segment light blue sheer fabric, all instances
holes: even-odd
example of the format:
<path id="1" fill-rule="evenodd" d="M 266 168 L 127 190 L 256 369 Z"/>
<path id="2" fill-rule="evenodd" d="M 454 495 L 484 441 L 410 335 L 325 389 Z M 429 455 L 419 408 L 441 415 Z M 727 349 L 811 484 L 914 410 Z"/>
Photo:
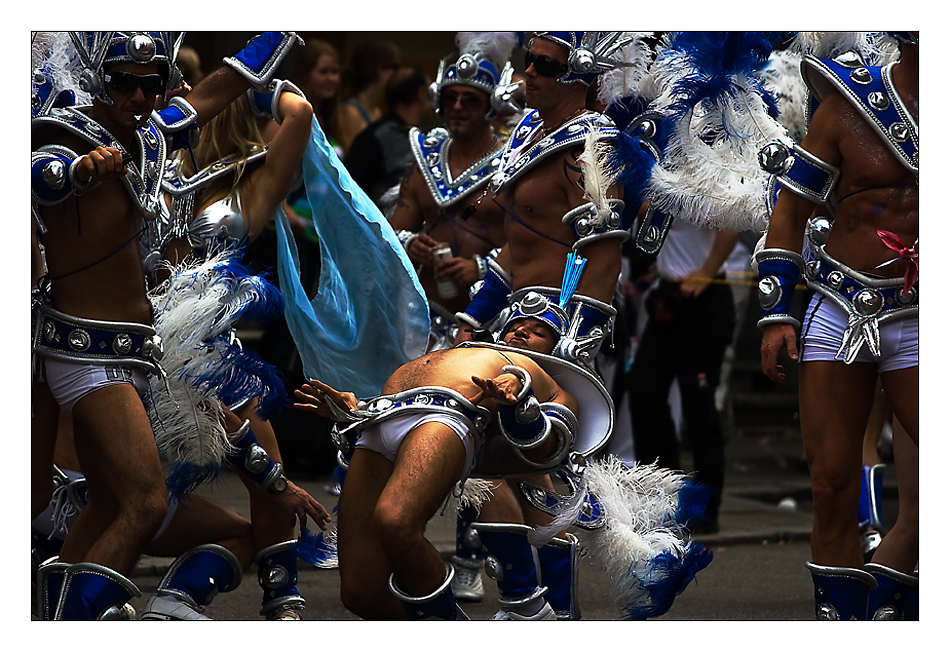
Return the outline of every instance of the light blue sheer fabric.
<path id="1" fill-rule="evenodd" d="M 314 118 L 310 141 L 303 159 L 303 178 L 315 230 L 320 242 L 320 274 L 316 295 L 311 302 L 300 281 L 299 256 L 287 216 L 278 208 L 277 217 L 279 285 L 285 300 L 285 317 L 303 363 L 304 374 L 342 391 L 349 391 L 362 398 L 378 395 L 386 379 L 402 364 L 423 354 L 428 343 L 429 309 L 425 295 L 409 259 L 386 218 L 351 178 Z"/>

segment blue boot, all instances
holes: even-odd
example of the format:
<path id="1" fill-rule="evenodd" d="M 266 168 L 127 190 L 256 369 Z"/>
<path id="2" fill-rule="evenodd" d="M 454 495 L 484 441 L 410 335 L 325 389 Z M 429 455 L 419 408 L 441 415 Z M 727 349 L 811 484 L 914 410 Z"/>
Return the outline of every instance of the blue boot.
<path id="1" fill-rule="evenodd" d="M 531 527 L 519 524 L 475 523 L 479 536 L 487 551 L 486 574 L 498 583 L 500 609 L 491 620 L 553 620 L 557 618 L 551 606 L 544 597 L 548 588 L 540 586 L 534 549 L 528 541 L 526 536 Z"/>
<path id="2" fill-rule="evenodd" d="M 816 620 L 865 620 L 868 612 L 869 592 L 878 585 L 871 574 L 863 570 L 853 568 L 822 566 L 806 561 L 806 566 L 811 572 L 815 590 Z"/>
<path id="3" fill-rule="evenodd" d="M 577 539 L 574 535 L 568 533 L 564 539 L 556 537 L 537 550 L 538 563 L 540 572 L 541 583 L 548 587 L 547 599 L 559 620 L 579 620 L 581 616 L 577 597 L 577 565 L 579 554 Z"/>
<path id="4" fill-rule="evenodd" d="M 884 531 L 884 525 L 881 511 L 883 503 L 883 478 L 884 464 L 879 464 L 872 466 L 863 466 L 862 483 L 857 517 L 859 528 L 861 532 L 861 546 L 865 562 L 870 562 L 876 549 L 881 543 Z"/>
<path id="5" fill-rule="evenodd" d="M 411 596 L 400 589 L 395 583 L 394 574 L 389 577 L 389 591 L 403 603 L 408 620 L 468 620 L 468 618 L 458 606 L 452 591 L 452 582 L 455 572 L 451 564 L 446 564 L 446 576 L 441 585 L 429 595 L 417 597 Z"/>
<path id="6" fill-rule="evenodd" d="M 908 575 L 876 563 L 865 564 L 865 570 L 873 576 L 877 582 L 877 587 L 870 590 L 867 616 L 867 620 L 919 620 L 919 591 L 918 578 L 912 575 Z"/>
<path id="7" fill-rule="evenodd" d="M 158 587 L 157 594 L 148 600 L 141 620 L 211 620 L 201 613 L 218 593 L 231 591 L 240 584 L 243 574 L 239 561 L 230 551 L 216 544 L 206 544 L 187 550 L 172 563 Z"/>
<path id="8" fill-rule="evenodd" d="M 305 608 L 306 602 L 297 589 L 297 556 L 295 548 L 295 540 L 271 545 L 260 551 L 254 560 L 258 566 L 258 580 L 264 592 L 260 614 L 268 620 L 302 620 L 301 611 Z"/>
<path id="9" fill-rule="evenodd" d="M 52 620 L 61 595 L 62 584 L 65 578 L 65 573 L 71 564 L 59 562 L 57 557 L 52 557 L 39 564 L 36 573 L 36 595 L 37 599 L 36 614 L 40 620 Z"/>
<path id="10" fill-rule="evenodd" d="M 60 597 L 53 615 L 53 620 L 73 620 L 82 621 L 114 618 L 121 608 L 132 598 L 141 596 L 141 592 L 130 580 L 113 570 L 97 564 L 84 562 L 70 565 L 66 568 L 63 576 Z"/>

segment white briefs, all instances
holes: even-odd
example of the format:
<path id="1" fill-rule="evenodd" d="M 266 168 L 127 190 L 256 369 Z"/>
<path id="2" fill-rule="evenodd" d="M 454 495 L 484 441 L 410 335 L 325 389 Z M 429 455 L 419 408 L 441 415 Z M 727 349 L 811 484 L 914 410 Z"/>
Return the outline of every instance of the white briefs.
<path id="1" fill-rule="evenodd" d="M 379 453 L 392 462 L 395 462 L 397 452 L 404 438 L 415 428 L 425 423 L 438 422 L 450 428 L 458 435 L 464 446 L 466 457 L 463 478 L 475 467 L 475 439 L 464 420 L 448 414 L 432 412 L 426 412 L 393 417 L 379 421 L 362 431 L 356 443 L 356 448 L 364 448 Z"/>
<path id="2" fill-rule="evenodd" d="M 115 384 L 126 383 L 132 384 L 141 396 L 149 389 L 147 372 L 137 367 L 95 362 L 70 362 L 44 357 L 42 362 L 45 366 L 44 375 L 54 398 L 63 408 L 72 411 L 77 402 L 85 396 L 103 387 Z"/>
<path id="3" fill-rule="evenodd" d="M 806 311 L 802 326 L 800 362 L 821 361 L 839 361 L 843 359 L 837 355 L 848 323 L 848 316 L 845 310 L 832 301 L 815 292 Z M 872 355 L 865 343 L 856 357 L 855 362 L 870 362 L 878 364 L 878 373 L 918 366 L 918 317 L 916 315 L 885 321 L 879 325 L 881 357 L 877 358 Z"/>

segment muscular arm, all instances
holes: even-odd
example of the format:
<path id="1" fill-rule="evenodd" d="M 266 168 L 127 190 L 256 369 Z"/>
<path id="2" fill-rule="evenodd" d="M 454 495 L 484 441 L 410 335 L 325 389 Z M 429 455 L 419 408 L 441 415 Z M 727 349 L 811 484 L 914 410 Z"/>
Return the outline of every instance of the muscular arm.
<path id="1" fill-rule="evenodd" d="M 272 219 L 277 205 L 287 197 L 298 175 L 304 153 L 309 142 L 313 113 L 310 103 L 304 98 L 292 92 L 282 92 L 279 98 L 279 110 L 282 121 L 270 141 L 263 166 L 254 176 L 253 192 L 242 198 L 245 203 L 245 210 L 248 219 L 247 228 L 253 237 L 260 234 L 265 225 Z"/>
<path id="2" fill-rule="evenodd" d="M 805 227 L 817 204 L 784 189 L 779 192 L 770 220 L 764 247 L 783 249 L 798 253 L 802 252 Z M 842 131 L 841 116 L 849 114 L 845 110 L 846 100 L 835 93 L 820 104 L 813 117 L 807 134 L 800 146 L 829 164 L 839 167 L 842 159 L 839 142 L 839 135 Z M 772 323 L 764 326 L 760 351 L 762 372 L 773 382 L 784 383 L 786 376 L 779 361 L 780 356 L 784 351 L 793 362 L 798 360 L 797 340 L 793 326 L 785 323 Z"/>

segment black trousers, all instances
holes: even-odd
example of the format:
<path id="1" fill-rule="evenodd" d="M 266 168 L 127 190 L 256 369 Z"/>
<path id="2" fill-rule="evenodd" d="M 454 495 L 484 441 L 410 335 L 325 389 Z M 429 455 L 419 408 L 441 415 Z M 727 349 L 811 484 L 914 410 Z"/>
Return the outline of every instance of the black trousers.
<path id="1" fill-rule="evenodd" d="M 721 418 L 715 403 L 716 390 L 720 382 L 722 364 L 726 349 L 733 337 L 736 321 L 732 292 L 725 283 L 712 283 L 697 297 L 688 299 L 681 294 L 679 284 L 664 282 L 646 298 L 647 321 L 630 374 L 629 385 L 635 453 L 638 461 L 644 463 L 658 462 L 664 468 L 681 470 L 679 445 L 669 402 L 669 393 L 674 379 L 679 385 L 686 439 L 692 452 L 695 479 L 711 488 L 713 495 L 706 511 L 708 521 L 717 521 L 725 474 L 724 436 Z"/>

